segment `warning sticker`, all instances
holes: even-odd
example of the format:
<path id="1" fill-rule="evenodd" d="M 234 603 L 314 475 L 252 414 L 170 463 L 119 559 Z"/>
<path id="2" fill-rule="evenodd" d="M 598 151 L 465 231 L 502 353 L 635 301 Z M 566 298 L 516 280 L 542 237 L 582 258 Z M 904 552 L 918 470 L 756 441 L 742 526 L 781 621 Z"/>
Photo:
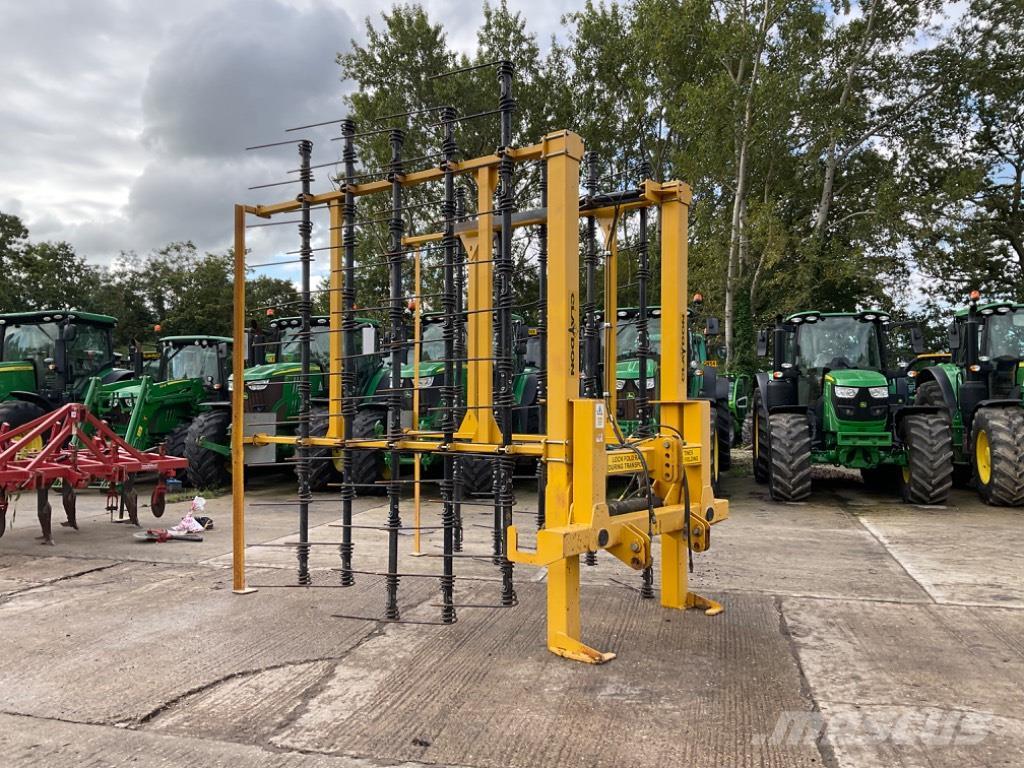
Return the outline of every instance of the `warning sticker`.
<path id="1" fill-rule="evenodd" d="M 628 451 L 622 451 L 620 452 L 610 452 L 607 456 L 607 472 L 610 474 L 616 474 L 631 473 L 643 471 L 643 465 L 635 453 Z"/>
<path id="2" fill-rule="evenodd" d="M 598 403 L 595 407 L 595 428 L 600 430 L 604 428 L 605 424 L 605 407 L 603 403 Z"/>
<path id="3" fill-rule="evenodd" d="M 701 460 L 701 450 L 699 446 L 695 446 L 691 447 L 683 447 L 683 464 L 688 465 L 699 464 Z"/>

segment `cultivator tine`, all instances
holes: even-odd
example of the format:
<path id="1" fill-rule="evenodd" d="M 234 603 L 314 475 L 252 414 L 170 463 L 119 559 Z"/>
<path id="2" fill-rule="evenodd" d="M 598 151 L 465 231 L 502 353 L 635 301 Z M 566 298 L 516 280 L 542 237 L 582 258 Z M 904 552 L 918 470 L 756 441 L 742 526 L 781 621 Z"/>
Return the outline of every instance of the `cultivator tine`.
<path id="1" fill-rule="evenodd" d="M 354 182 L 356 155 L 354 145 L 355 123 L 347 118 L 340 124 L 344 143 L 342 153 L 345 174 L 342 233 L 343 265 L 342 298 L 342 337 L 343 355 L 346 361 L 351 360 L 355 354 L 356 332 L 355 303 L 356 299 L 355 282 L 355 237 L 356 199 L 351 189 Z M 341 562 L 340 577 L 340 586 L 352 586 L 355 582 L 352 566 L 354 547 L 352 529 L 353 502 L 356 496 L 355 485 L 352 478 L 354 457 L 351 448 L 343 452 L 342 487 L 341 492 L 343 529 L 339 552 Z M 342 391 L 341 411 L 344 418 L 344 439 L 349 442 L 354 438 L 353 423 L 357 415 L 356 390 L 358 384 L 354 366 L 343 364 L 341 381 Z"/>
<path id="2" fill-rule="evenodd" d="M 67 520 L 60 524 L 63 526 L 78 530 L 77 517 L 77 494 L 75 489 L 71 482 L 64 480 L 62 483 L 61 492 L 63 506 Z"/>
<path id="3" fill-rule="evenodd" d="M 403 321 L 405 309 L 401 300 L 403 294 L 402 269 L 404 258 L 402 239 L 404 228 L 402 208 L 403 192 L 400 178 L 402 174 L 402 151 L 405 135 L 401 129 L 391 129 L 390 134 L 391 158 L 389 173 L 391 184 L 391 219 L 389 223 L 389 260 L 390 304 L 388 313 L 391 324 L 392 340 L 401 340 L 404 335 Z M 398 533 L 401 526 L 400 509 L 400 466 L 401 456 L 398 450 L 390 448 L 391 477 L 387 487 L 388 505 L 388 574 L 385 578 L 386 594 L 385 617 L 394 621 L 400 618 L 397 594 L 399 584 L 398 569 Z M 387 393 L 388 409 L 387 439 L 393 446 L 401 437 L 402 430 L 401 419 L 402 399 L 401 388 L 401 367 L 403 362 L 399 344 L 393 341 L 391 359 L 391 392 Z"/>
<path id="4" fill-rule="evenodd" d="M 309 585 L 311 581 L 308 562 L 309 556 L 309 504 L 311 500 L 309 447 L 311 407 L 311 388 L 309 379 L 311 370 L 310 343 L 311 335 L 311 240 L 312 226 L 310 214 L 310 204 L 312 173 L 310 169 L 312 142 L 303 140 L 299 143 L 301 194 L 301 220 L 298 227 L 300 237 L 301 287 L 300 305 L 301 331 L 299 336 L 301 377 L 296 386 L 299 397 L 298 433 L 300 441 L 296 447 L 299 506 L 299 545 L 297 549 L 299 585 Z"/>
<path id="5" fill-rule="evenodd" d="M 141 527 L 138 515 L 138 495 L 135 486 L 134 476 L 129 475 L 122 487 L 122 496 L 125 509 L 132 524 L 137 527 Z"/>
<path id="6" fill-rule="evenodd" d="M 41 529 L 41 536 L 37 538 L 45 545 L 53 545 L 52 530 L 51 526 L 52 518 L 52 509 L 48 499 L 49 486 L 42 484 L 37 487 L 37 514 Z"/>

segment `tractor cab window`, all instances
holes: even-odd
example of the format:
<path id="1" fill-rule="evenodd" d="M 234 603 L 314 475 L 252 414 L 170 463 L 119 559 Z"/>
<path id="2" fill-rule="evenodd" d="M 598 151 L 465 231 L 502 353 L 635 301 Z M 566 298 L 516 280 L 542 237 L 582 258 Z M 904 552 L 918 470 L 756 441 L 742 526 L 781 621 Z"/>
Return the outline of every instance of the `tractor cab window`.
<path id="1" fill-rule="evenodd" d="M 877 328 L 873 322 L 863 322 L 853 317 L 843 316 L 823 316 L 816 322 L 799 324 L 796 333 L 796 365 L 802 370 L 830 368 L 873 369 L 878 370 L 882 369 Z"/>
<path id="2" fill-rule="evenodd" d="M 88 379 L 94 376 L 111 363 L 112 359 L 109 331 L 102 328 L 81 323 L 77 327 L 77 332 L 74 339 L 68 342 L 66 347 L 68 379 L 71 389 L 76 390 L 84 386 Z"/>
<path id="3" fill-rule="evenodd" d="M 423 324 L 421 331 L 420 361 L 445 361 L 444 322 L 432 322 Z M 462 327 L 463 341 L 465 341 L 465 323 Z"/>
<path id="4" fill-rule="evenodd" d="M 616 354 L 618 360 L 625 360 L 634 359 L 638 356 L 639 342 L 639 333 L 636 319 L 632 319 L 626 322 L 619 324 L 616 339 Z M 652 355 L 659 356 L 661 339 L 660 324 L 660 317 L 652 317 L 648 319 L 648 331 L 649 347 Z"/>
<path id="5" fill-rule="evenodd" d="M 31 360 L 41 372 L 45 359 L 54 359 L 56 341 L 59 335 L 59 329 L 56 323 L 44 323 L 35 325 L 11 325 L 7 327 L 5 332 L 2 352 L 3 360 L 9 362 L 24 360 Z"/>
<path id="6" fill-rule="evenodd" d="M 330 329 L 326 326 L 314 326 L 311 328 L 310 357 L 312 364 L 318 364 L 325 370 L 329 368 L 330 358 Z M 277 362 L 288 362 L 295 363 L 300 361 L 301 349 L 299 339 L 300 327 L 289 327 L 283 333 L 280 340 L 280 350 Z"/>
<path id="7" fill-rule="evenodd" d="M 164 349 L 164 363 L 161 370 L 161 379 L 165 381 L 187 379 L 199 379 L 205 383 L 209 381 L 217 382 L 219 377 L 219 360 L 216 346 L 204 346 L 192 344 L 176 346 L 167 345 Z"/>
<path id="8" fill-rule="evenodd" d="M 986 317 L 981 347 L 981 353 L 994 360 L 1001 358 L 1010 358 L 1018 360 L 1024 360 L 1024 309 L 1004 314 L 994 314 Z"/>

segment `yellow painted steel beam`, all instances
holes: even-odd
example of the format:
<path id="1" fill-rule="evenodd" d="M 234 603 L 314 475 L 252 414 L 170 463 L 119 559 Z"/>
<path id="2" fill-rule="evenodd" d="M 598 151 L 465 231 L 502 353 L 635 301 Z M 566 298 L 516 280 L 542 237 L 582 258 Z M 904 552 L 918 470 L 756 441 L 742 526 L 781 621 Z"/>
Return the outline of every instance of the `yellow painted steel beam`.
<path id="1" fill-rule="evenodd" d="M 256 591 L 247 586 L 245 570 L 244 452 L 243 443 L 244 396 L 245 388 L 243 382 L 246 346 L 245 295 L 246 272 L 245 263 L 246 241 L 245 232 L 246 206 L 236 205 L 234 209 L 234 236 L 233 333 L 232 366 L 235 385 L 231 394 L 232 412 L 231 460 L 232 466 L 232 589 L 235 594 L 244 594 Z"/>
<path id="2" fill-rule="evenodd" d="M 330 240 L 329 307 L 330 320 L 329 347 L 329 396 L 332 402 L 340 402 L 342 395 L 342 375 L 344 363 L 343 352 L 343 335 L 340 331 L 343 321 L 343 302 L 342 297 L 343 277 L 342 249 L 343 229 L 343 204 L 339 201 L 333 201 L 329 205 Z M 329 410 L 328 438 L 341 438 L 344 433 L 344 424 L 341 408 Z"/>
<path id="3" fill-rule="evenodd" d="M 492 323 L 493 295 L 493 248 L 491 238 L 463 238 L 468 257 L 467 304 L 467 348 L 468 352 L 467 375 L 467 412 L 458 431 L 459 436 L 472 435 L 473 439 L 482 443 L 496 443 L 499 439 L 499 431 L 492 411 L 494 367 L 492 357 L 493 331 Z M 478 193 L 477 208 L 480 231 L 491 231 L 493 201 L 498 181 L 497 168 L 489 164 L 478 168 L 476 173 Z"/>

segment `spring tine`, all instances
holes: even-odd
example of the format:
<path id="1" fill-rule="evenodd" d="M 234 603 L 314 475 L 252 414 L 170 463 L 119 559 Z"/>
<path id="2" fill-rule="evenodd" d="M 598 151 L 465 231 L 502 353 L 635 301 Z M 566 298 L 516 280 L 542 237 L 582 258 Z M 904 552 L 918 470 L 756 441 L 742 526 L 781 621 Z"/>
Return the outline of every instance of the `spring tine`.
<path id="1" fill-rule="evenodd" d="M 482 69 L 487 67 L 496 66 L 505 63 L 507 59 L 498 59 L 492 61 L 463 67 L 430 76 L 426 80 L 435 80 L 466 72 Z"/>
<path id="2" fill-rule="evenodd" d="M 264 144 L 245 147 L 246 151 L 286 145 L 300 143 L 304 139 L 297 139 L 293 140 L 289 140 Z"/>

